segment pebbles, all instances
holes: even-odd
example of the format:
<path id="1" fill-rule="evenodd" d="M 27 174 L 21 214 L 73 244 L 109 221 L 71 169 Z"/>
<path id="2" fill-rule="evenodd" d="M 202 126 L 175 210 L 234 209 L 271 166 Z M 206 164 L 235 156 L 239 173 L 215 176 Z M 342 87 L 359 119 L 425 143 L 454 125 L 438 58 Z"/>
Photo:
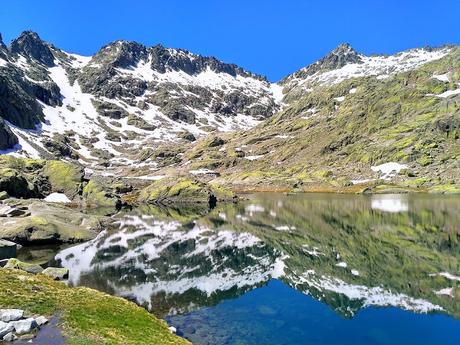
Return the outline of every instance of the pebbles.
<path id="1" fill-rule="evenodd" d="M 31 317 L 24 317 L 24 311 L 20 309 L 0 309 L 0 341 L 5 341 L 10 342 L 16 340 L 18 337 L 23 338 L 33 338 L 38 331 L 40 326 L 44 325 L 48 322 L 47 318 L 43 316 Z"/>

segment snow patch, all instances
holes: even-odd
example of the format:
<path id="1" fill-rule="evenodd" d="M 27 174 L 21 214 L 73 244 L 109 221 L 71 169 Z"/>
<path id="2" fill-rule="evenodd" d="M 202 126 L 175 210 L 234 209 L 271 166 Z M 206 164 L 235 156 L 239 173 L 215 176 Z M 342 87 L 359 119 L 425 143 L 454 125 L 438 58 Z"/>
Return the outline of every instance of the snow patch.
<path id="1" fill-rule="evenodd" d="M 407 169 L 407 165 L 394 162 L 390 162 L 375 166 L 371 166 L 371 170 L 375 172 L 379 172 L 381 174 L 381 178 L 385 180 L 389 180 L 397 174 L 403 169 Z"/>
<path id="2" fill-rule="evenodd" d="M 194 170 L 190 170 L 189 173 L 193 175 L 199 175 L 212 174 L 216 174 L 216 172 L 212 170 L 203 168 L 203 169 Z"/>
<path id="3" fill-rule="evenodd" d="M 71 201 L 65 194 L 61 193 L 51 193 L 51 194 L 47 196 L 44 200 L 44 201 L 54 203 L 71 203 Z"/>
<path id="4" fill-rule="evenodd" d="M 263 157 L 265 155 L 252 155 L 248 156 L 245 156 L 244 158 L 251 161 L 256 160 L 257 160 Z"/>

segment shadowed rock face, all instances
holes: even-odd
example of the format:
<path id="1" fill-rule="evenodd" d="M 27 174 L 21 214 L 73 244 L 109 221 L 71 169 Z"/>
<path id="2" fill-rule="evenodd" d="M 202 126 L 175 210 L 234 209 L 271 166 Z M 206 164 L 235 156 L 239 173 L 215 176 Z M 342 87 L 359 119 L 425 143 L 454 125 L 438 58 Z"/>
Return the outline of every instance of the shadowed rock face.
<path id="1" fill-rule="evenodd" d="M 16 136 L 2 119 L 0 117 L 0 150 L 5 150 L 14 147 L 17 143 L 18 145 L 18 139 Z"/>
<path id="2" fill-rule="evenodd" d="M 41 40 L 37 33 L 30 31 L 25 31 L 16 39 L 12 41 L 11 46 L 11 52 L 14 54 L 21 54 L 27 57 L 29 57 L 44 64 L 45 65 L 50 67 L 54 66 L 54 57 L 52 53 L 48 44 Z"/>

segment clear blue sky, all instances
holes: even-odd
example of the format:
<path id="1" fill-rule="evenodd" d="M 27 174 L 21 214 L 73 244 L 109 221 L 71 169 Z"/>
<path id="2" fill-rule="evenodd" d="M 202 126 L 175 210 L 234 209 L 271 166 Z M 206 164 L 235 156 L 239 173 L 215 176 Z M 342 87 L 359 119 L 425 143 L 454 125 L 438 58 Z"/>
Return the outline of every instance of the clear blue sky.
<path id="1" fill-rule="evenodd" d="M 235 0 L 231 1 L 191 0 L 186 1 L 172 0 L 152 1 L 136 0 L 127 1 L 115 0 L 70 1 L 60 0 L 2 0 L 0 6 L 0 31 L 7 43 L 25 29 L 35 30 L 44 39 L 67 51 L 88 55 L 95 53 L 102 45 L 117 39 L 135 40 L 148 45 L 160 43 L 169 47 L 184 48 L 196 53 L 215 56 L 227 62 L 236 63 L 247 69 L 264 75 L 274 81 L 318 59 L 342 42 L 348 42 L 362 53 L 392 53 L 412 47 L 460 42 L 460 0 L 360 0 L 303 1 L 297 0 Z"/>

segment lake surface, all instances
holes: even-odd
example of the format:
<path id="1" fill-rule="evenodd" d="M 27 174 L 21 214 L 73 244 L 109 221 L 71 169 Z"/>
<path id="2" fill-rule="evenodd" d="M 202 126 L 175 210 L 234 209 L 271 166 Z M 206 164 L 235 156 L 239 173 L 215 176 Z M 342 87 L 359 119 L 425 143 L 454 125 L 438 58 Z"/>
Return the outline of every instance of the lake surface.
<path id="1" fill-rule="evenodd" d="M 70 284 L 87 286 L 132 300 L 177 328 L 178 333 L 197 345 L 208 344 L 460 344 L 460 196 L 404 195 L 333 195 L 313 194 L 301 195 L 259 194 L 235 205 L 220 205 L 211 211 L 204 208 L 170 208 L 144 207 L 117 215 L 115 224 L 92 241 L 62 250 L 55 258 L 70 269 Z"/>

